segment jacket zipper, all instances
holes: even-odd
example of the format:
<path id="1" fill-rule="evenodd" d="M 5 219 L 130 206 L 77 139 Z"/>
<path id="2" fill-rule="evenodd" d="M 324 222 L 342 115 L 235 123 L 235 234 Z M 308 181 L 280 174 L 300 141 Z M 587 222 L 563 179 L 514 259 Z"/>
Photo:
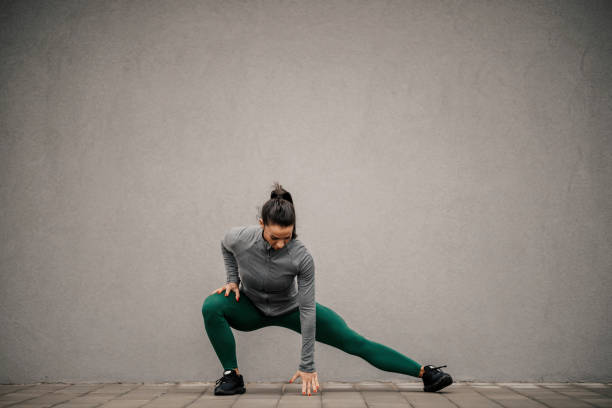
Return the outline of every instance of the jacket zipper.
<path id="1" fill-rule="evenodd" d="M 270 261 L 271 263 L 270 257 L 271 257 L 270 253 L 270 249 L 268 249 L 267 252 L 267 258 L 268 272 L 268 276 L 270 276 Z M 266 293 L 266 302 L 268 313 L 269 314 L 271 310 L 269 300 L 269 295 L 270 294 Z"/>

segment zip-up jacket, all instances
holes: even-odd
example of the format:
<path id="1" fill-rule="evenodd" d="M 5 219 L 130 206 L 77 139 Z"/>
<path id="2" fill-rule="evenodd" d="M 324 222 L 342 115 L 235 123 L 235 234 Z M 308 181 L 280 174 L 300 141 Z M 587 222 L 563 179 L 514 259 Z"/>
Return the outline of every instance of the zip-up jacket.
<path id="1" fill-rule="evenodd" d="M 316 326 L 315 279 L 315 267 L 313 257 L 303 243 L 297 238 L 290 240 L 283 248 L 276 250 L 263 238 L 263 229 L 258 225 L 232 227 L 220 242 L 227 276 L 226 283 L 234 282 L 238 284 L 240 292 L 245 294 L 265 316 L 277 316 L 299 308 L 302 340 L 300 371 L 315 372 L 314 353 Z M 297 279 L 297 289 L 295 284 Z"/>

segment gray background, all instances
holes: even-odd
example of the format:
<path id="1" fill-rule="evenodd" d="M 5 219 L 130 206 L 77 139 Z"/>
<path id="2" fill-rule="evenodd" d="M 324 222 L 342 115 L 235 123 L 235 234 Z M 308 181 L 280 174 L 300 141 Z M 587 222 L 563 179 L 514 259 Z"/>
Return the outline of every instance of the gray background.
<path id="1" fill-rule="evenodd" d="M 200 307 L 207 295 L 226 281 L 219 241 L 229 227 L 257 223 L 256 215 L 276 179 L 294 195 L 298 233 L 316 259 L 316 300 L 338 312 L 353 329 L 422 363 L 445 364 L 456 380 L 529 381 L 608 381 L 612 380 L 611 279 L 612 273 L 611 210 L 612 7 L 609 1 L 124 1 L 4 1 L 0 7 L 1 194 L 0 381 L 213 381 L 223 370 L 205 333 Z M 299 365 L 301 335 L 278 326 L 251 332 L 235 332 L 239 367 L 247 381 L 289 381 Z M 381 370 L 359 358 L 317 342 L 315 364 L 321 381 L 418 379 Z"/>

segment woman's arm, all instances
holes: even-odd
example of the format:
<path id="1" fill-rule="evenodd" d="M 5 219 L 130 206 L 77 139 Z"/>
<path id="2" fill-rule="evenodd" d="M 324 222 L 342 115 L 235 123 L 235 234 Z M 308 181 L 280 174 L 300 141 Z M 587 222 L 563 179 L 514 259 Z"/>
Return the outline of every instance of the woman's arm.
<path id="1" fill-rule="evenodd" d="M 221 247 L 227 276 L 226 283 L 233 282 L 239 284 L 240 280 L 237 263 L 234 250 L 241 234 L 245 228 L 244 226 L 240 226 L 231 228 L 228 230 L 221 241 Z"/>
<path id="2" fill-rule="evenodd" d="M 299 272 L 297 276 L 298 288 L 298 299 L 299 305 L 302 340 L 301 361 L 299 367 L 299 371 L 310 372 L 315 372 L 314 356 L 316 328 L 315 276 L 315 267 L 313 259 L 310 253 L 306 252 L 305 256 L 300 263 Z"/>
<path id="3" fill-rule="evenodd" d="M 234 255 L 224 246 L 223 242 L 221 242 L 222 253 L 226 270 L 226 283 L 234 282 L 238 284 L 240 283 L 240 278 L 239 276 L 237 263 Z"/>

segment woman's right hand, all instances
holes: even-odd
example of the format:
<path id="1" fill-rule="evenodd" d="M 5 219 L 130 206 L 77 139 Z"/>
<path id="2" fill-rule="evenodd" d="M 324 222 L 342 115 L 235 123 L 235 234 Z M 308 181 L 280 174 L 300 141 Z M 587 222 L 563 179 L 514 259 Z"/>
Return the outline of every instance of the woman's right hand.
<path id="1" fill-rule="evenodd" d="M 228 295 L 230 291 L 234 291 L 236 294 L 236 301 L 239 301 L 240 294 L 239 289 L 237 283 L 233 282 L 230 282 L 210 293 L 212 294 L 216 293 L 220 293 L 225 290 L 225 296 L 229 296 Z"/>

